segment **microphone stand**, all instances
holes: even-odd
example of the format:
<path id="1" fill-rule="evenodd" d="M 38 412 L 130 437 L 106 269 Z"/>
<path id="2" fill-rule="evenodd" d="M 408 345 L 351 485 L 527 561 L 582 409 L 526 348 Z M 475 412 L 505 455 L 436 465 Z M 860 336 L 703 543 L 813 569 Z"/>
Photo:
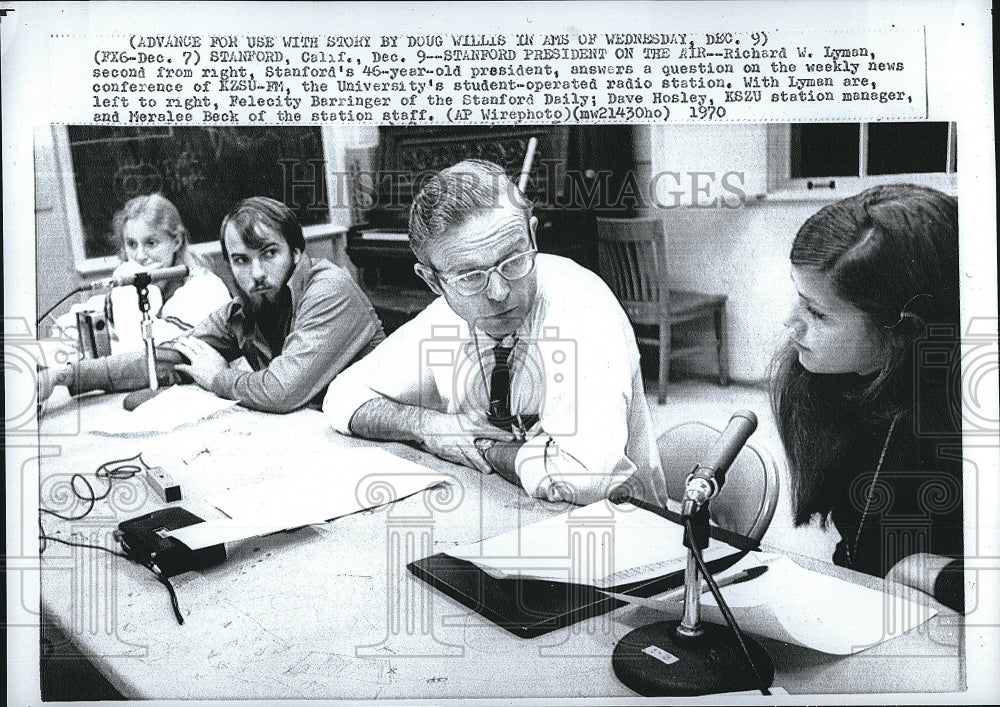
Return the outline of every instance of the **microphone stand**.
<path id="1" fill-rule="evenodd" d="M 149 312 L 150 308 L 148 289 L 151 279 L 148 273 L 137 273 L 134 284 L 138 297 L 139 306 L 141 313 L 141 325 L 142 337 L 145 343 L 147 367 L 149 378 L 149 390 L 158 390 L 158 381 L 156 373 L 156 358 L 155 345 L 152 328 L 154 324 Z"/>
<path id="2" fill-rule="evenodd" d="M 125 409 L 131 411 L 144 402 L 158 395 L 160 391 L 157 374 L 157 361 L 153 331 L 153 320 L 150 314 L 150 305 L 148 293 L 148 287 L 152 280 L 148 273 L 142 272 L 135 275 L 134 285 L 138 294 L 139 306 L 141 313 L 141 329 L 146 351 L 146 360 L 149 379 L 149 389 L 135 391 L 127 396 L 123 402 Z"/>
<path id="3" fill-rule="evenodd" d="M 634 630 L 625 635 L 614 649 L 612 660 L 614 672 L 620 681 L 643 696 L 693 696 L 760 689 L 771 685 L 774 674 L 773 664 L 764 648 L 747 636 L 743 640 L 756 668 L 750 665 L 733 630 L 726 626 L 700 621 L 700 601 L 704 581 L 696 554 L 708 547 L 710 539 L 709 522 L 709 501 L 696 508 L 685 505 L 683 513 L 689 523 L 689 531 L 684 534 L 684 545 L 688 550 L 685 578 L 684 612 L 681 620 L 657 622 Z"/>
<path id="4" fill-rule="evenodd" d="M 708 501 L 696 511 L 691 516 L 691 526 L 694 532 L 693 539 L 685 532 L 683 543 L 688 550 L 685 578 L 684 611 L 682 619 L 676 628 L 676 632 L 685 639 L 695 639 L 705 634 L 700 621 L 700 599 L 703 589 L 700 572 L 695 555 L 695 549 L 703 550 L 709 546 L 709 514 Z"/>

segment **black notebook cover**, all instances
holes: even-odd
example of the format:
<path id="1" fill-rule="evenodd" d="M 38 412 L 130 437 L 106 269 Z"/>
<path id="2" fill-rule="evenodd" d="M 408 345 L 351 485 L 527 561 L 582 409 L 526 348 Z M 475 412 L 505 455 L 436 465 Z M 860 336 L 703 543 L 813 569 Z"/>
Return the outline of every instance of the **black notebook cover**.
<path id="1" fill-rule="evenodd" d="M 410 563 L 406 566 L 415 576 L 501 627 L 520 637 L 532 638 L 625 605 L 623 601 L 607 596 L 592 586 L 523 578 L 494 578 L 473 563 L 439 553 Z M 648 597 L 681 586 L 685 580 L 682 569 L 650 580 L 619 585 L 608 590 L 642 597 Z M 756 543 L 744 537 L 712 527 L 712 537 L 741 549 L 729 555 L 707 562 L 709 569 L 714 574 L 732 566 L 751 549 L 756 549 Z M 655 509 L 657 513 L 677 522 L 676 514 Z"/>

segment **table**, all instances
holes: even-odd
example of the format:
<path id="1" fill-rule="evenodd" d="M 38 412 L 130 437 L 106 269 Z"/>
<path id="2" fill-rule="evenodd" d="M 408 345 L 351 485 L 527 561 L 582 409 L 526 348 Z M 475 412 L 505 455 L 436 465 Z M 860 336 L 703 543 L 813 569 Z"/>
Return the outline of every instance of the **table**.
<path id="1" fill-rule="evenodd" d="M 234 543 L 224 565 L 173 578 L 185 624 L 175 622 L 166 591 L 147 569 L 107 553 L 50 543 L 42 558 L 41 603 L 45 612 L 125 697 L 162 699 L 415 699 L 588 697 L 605 699 L 635 697 L 613 674 L 610 655 L 618 639 L 632 629 L 661 618 L 645 608 L 625 607 L 531 640 L 516 638 L 416 579 L 405 568 L 406 562 L 565 512 L 566 506 L 535 501 L 501 479 L 447 463 L 404 444 L 383 444 L 388 451 L 454 477 L 455 483 L 386 506 L 323 524 Z M 40 460 L 41 504 L 46 507 L 73 513 L 66 485 L 72 472 L 91 473 L 101 462 L 142 452 L 147 463 L 161 465 L 180 483 L 191 511 L 212 512 L 199 498 L 233 487 L 312 468 L 317 474 L 337 473 L 328 462 L 338 447 L 373 444 L 334 433 L 317 410 L 277 416 L 236 407 L 170 433 L 127 438 L 80 432 L 80 420 L 121 406 L 120 394 L 49 401 L 40 425 L 44 445 L 59 445 Z M 939 606 L 940 615 L 906 634 L 851 657 L 831 656 L 761 638 L 776 666 L 775 684 L 793 693 L 926 692 L 962 690 L 964 677 L 961 621 L 953 612 Z M 111 532 L 120 521 L 165 506 L 139 477 L 119 482 L 86 519 L 70 523 L 44 516 L 46 533 L 114 547 Z M 794 558 L 800 564 L 877 588 L 881 581 L 807 558 Z M 380 493 L 377 483 L 362 492 Z"/>

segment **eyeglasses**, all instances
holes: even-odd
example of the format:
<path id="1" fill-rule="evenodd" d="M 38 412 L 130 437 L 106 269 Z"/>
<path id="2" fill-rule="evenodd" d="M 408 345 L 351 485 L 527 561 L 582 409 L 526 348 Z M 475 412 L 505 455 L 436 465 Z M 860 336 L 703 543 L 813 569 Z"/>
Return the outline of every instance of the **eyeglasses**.
<path id="1" fill-rule="evenodd" d="M 461 295 L 468 296 L 479 294 L 487 288 L 491 275 L 495 272 L 508 281 L 515 281 L 528 275 L 533 269 L 537 250 L 532 249 L 521 253 L 517 254 L 485 270 L 477 270 L 469 272 L 447 279 L 439 277 L 440 281 Z"/>

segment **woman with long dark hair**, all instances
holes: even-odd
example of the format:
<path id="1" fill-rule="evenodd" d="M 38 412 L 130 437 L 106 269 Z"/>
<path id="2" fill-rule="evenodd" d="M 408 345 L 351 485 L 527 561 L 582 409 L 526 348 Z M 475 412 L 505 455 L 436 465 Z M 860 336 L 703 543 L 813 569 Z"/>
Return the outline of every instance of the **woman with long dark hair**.
<path id="1" fill-rule="evenodd" d="M 914 586 L 961 611 L 963 606 L 961 560 L 963 546 L 960 401 L 958 352 L 959 316 L 957 201 L 933 189 L 912 185 L 878 186 L 825 207 L 806 221 L 795 237 L 790 257 L 798 299 L 785 323 L 791 331 L 788 343 L 777 357 L 771 400 L 789 464 L 795 525 L 806 525 L 816 516 L 824 527 L 831 520 L 841 536 L 832 560 L 837 564 Z"/>

